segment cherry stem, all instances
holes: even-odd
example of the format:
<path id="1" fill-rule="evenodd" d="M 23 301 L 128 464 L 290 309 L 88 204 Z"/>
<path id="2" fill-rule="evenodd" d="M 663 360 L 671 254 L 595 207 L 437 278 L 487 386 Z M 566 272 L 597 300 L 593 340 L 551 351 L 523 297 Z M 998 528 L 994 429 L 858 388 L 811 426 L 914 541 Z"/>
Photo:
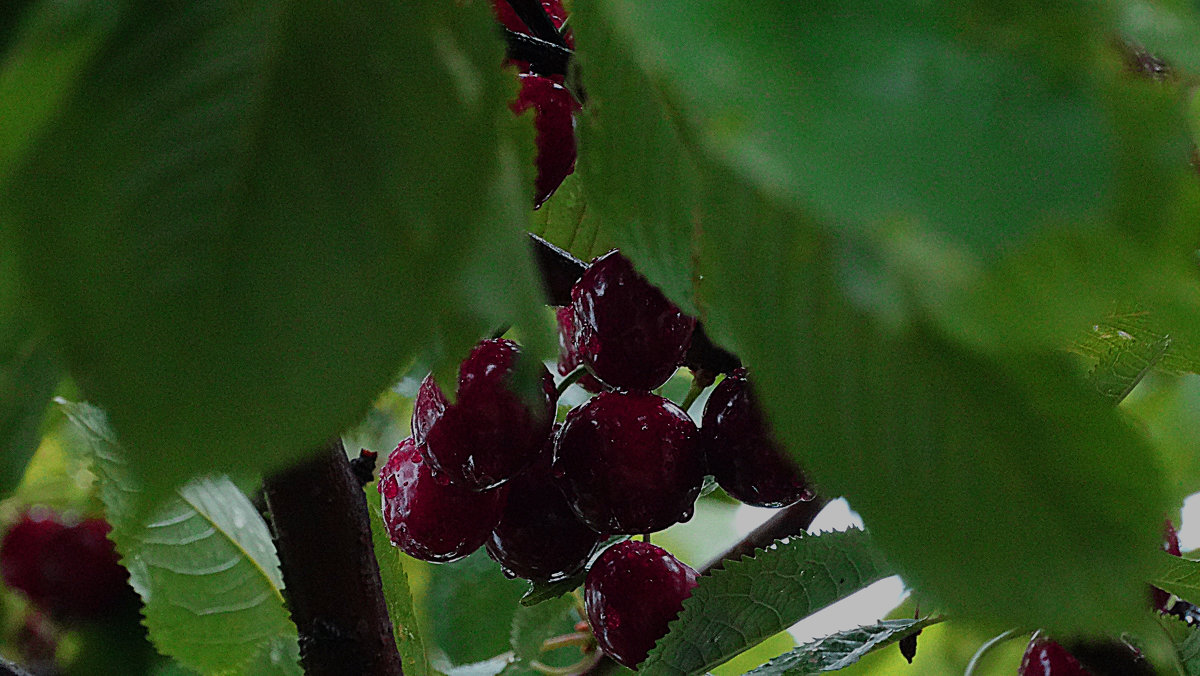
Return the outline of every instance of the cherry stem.
<path id="1" fill-rule="evenodd" d="M 565 647 L 574 646 L 585 648 L 592 646 L 596 640 L 591 632 L 581 632 L 583 631 L 553 637 L 544 641 L 539 652 L 543 653 Z"/>
<path id="2" fill-rule="evenodd" d="M 1017 628 L 1012 628 L 990 639 L 982 645 L 976 652 L 968 664 L 964 672 L 964 676 L 973 676 L 986 654 L 1002 643 L 1003 643 L 1023 633 Z"/>
<path id="3" fill-rule="evenodd" d="M 582 659 L 574 664 L 567 667 L 553 667 L 536 660 L 531 661 L 530 666 L 532 669 L 548 676 L 570 676 L 587 672 L 593 668 L 605 655 L 599 650 L 593 650 Z"/>
<path id="4" fill-rule="evenodd" d="M 510 6 L 530 31 L 533 36 L 554 45 L 564 48 L 568 47 L 564 38 L 545 9 L 540 0 L 507 0 Z"/>
<path id="5" fill-rule="evenodd" d="M 692 382 L 686 395 L 680 406 L 687 413 L 692 405 L 706 387 L 700 380 L 693 378 Z"/>
<path id="6" fill-rule="evenodd" d="M 510 59 L 528 62 L 535 73 L 545 76 L 554 75 L 566 76 L 573 52 L 569 48 L 529 35 L 503 28 L 507 49 L 507 55 Z"/>
<path id="7" fill-rule="evenodd" d="M 555 399 L 561 398 L 562 394 L 572 385 L 576 383 L 587 371 L 586 367 L 581 365 L 565 376 L 556 387 L 555 392 Z"/>

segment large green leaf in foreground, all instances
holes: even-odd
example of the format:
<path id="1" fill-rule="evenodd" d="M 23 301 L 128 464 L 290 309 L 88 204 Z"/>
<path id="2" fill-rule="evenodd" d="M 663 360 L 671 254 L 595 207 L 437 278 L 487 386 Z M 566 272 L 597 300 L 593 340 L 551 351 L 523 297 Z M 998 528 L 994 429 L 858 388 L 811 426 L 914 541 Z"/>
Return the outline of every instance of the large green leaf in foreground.
<path id="1" fill-rule="evenodd" d="M 699 578 L 699 584 L 685 601 L 679 617 L 671 623 L 669 633 L 661 639 L 638 670 L 646 674 L 686 676 L 703 673 L 790 626 L 810 614 L 893 573 L 890 567 L 862 530 L 850 530 L 795 538 L 756 552 L 754 557 L 726 563 L 723 567 Z"/>
<path id="2" fill-rule="evenodd" d="M 886 313 L 886 290 L 870 286 L 871 280 L 853 277 L 854 253 L 820 238 L 804 222 L 745 191 L 743 202 L 713 200 L 714 222 L 739 225 L 706 230 L 706 245 L 733 255 L 711 256 L 712 322 L 748 363 L 776 430 L 829 494 L 844 494 L 868 523 L 874 538 L 907 581 L 951 610 L 1005 624 L 1081 630 L 1112 630 L 1144 618 L 1145 589 L 1166 503 L 1162 477 L 1150 445 L 1086 382 L 1067 359 L 1032 352 L 1013 362 L 993 362 L 954 344 L 925 325 Z"/>
<path id="3" fill-rule="evenodd" d="M 50 125 L 3 192 L 3 224 L 17 235 L 23 270 L 63 344 L 72 374 L 92 399 L 107 409 L 150 495 L 203 471 L 278 466 L 311 450 L 357 420 L 375 395 L 421 350 L 456 358 L 490 326 L 523 321 L 534 314 L 539 291 L 518 229 L 530 191 L 522 169 L 530 153 L 514 153 L 501 125 L 515 82 L 499 67 L 503 49 L 487 5 L 366 0 L 348 5 L 319 2 L 206 0 L 172 3 L 134 1 Z M 542 325 L 527 321 L 528 340 L 537 342 Z"/>
<path id="4" fill-rule="evenodd" d="M 138 520 L 134 498 L 141 488 L 128 469 L 128 462 L 102 411 L 87 404 L 61 402 L 64 411 L 86 439 L 108 518 L 113 528 L 111 536 L 130 575 L 130 583 L 142 598 L 146 626 L 157 650 L 202 673 L 299 676 L 297 632 L 284 606 L 279 563 L 269 531 L 254 506 L 232 482 L 223 477 L 197 479 L 181 487 L 144 522 Z"/>

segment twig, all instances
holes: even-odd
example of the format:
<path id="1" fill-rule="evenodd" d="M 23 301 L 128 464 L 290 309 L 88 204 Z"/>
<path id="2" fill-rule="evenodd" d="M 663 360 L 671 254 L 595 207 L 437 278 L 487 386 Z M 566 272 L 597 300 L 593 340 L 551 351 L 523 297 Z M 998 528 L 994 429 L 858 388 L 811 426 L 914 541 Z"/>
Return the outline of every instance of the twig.
<path id="1" fill-rule="evenodd" d="M 355 476 L 339 439 L 312 459 L 268 478 L 263 489 L 271 513 L 289 608 L 300 633 L 301 660 L 307 676 L 331 676 L 351 673 L 366 676 L 402 676 L 402 669 L 384 599 L 377 561 L 373 549 L 367 505 L 361 484 Z"/>
<path id="2" fill-rule="evenodd" d="M 532 71 L 544 76 L 551 75 L 566 75 L 573 52 L 568 48 L 528 35 L 507 29 L 503 29 L 507 46 L 507 55 L 510 59 L 528 62 Z"/>
<path id="3" fill-rule="evenodd" d="M 723 566 L 724 562 L 739 559 L 753 554 L 756 549 L 765 548 L 777 540 L 805 532 L 828 501 L 819 496 L 807 501 L 799 502 L 784 509 L 749 534 L 741 541 L 702 568 L 700 572 L 705 573 Z"/>

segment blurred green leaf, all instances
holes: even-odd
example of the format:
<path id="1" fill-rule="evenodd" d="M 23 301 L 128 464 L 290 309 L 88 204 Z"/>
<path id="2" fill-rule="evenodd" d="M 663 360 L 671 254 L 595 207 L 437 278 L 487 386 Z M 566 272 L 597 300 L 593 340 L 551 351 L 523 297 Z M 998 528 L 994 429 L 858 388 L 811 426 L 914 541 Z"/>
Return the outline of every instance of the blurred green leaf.
<path id="1" fill-rule="evenodd" d="M 87 438 L 114 540 L 133 587 L 143 599 L 145 622 L 157 650 L 198 671 L 247 674 L 270 673 L 300 676 L 300 666 L 289 658 L 298 656 L 297 631 L 285 608 L 278 560 L 268 528 L 250 501 L 225 477 L 197 479 L 179 488 L 173 498 L 162 503 L 147 522 L 136 521 L 136 494 L 142 489 L 128 469 L 129 460 L 108 425 L 105 414 L 95 406 L 59 400 L 63 410 Z M 259 671 L 266 664 L 273 665 L 270 671 Z"/>
<path id="2" fill-rule="evenodd" d="M 1144 620 L 1144 584 L 1168 502 L 1156 454 L 1116 408 L 1095 393 L 1065 356 L 1035 351 L 1000 359 L 973 353 L 912 316 L 901 291 L 862 273 L 860 251 L 842 241 L 823 238 L 812 224 L 736 182 L 712 183 L 706 222 L 723 225 L 704 229 L 706 326 L 746 362 L 774 428 L 816 482 L 821 494 L 845 495 L 906 581 L 955 613 L 1000 625 L 1043 626 L 1072 631 L 1123 631 Z"/>
<path id="3" fill-rule="evenodd" d="M 1178 0 L 1121 0 L 1115 3 L 1117 24 L 1124 36 L 1134 40 L 1156 55 L 1165 59 L 1172 67 L 1184 69 L 1194 73 L 1200 73 L 1200 17 L 1194 4 Z"/>
<path id="4" fill-rule="evenodd" d="M 755 552 L 754 557 L 727 562 L 723 567 L 699 577 L 699 584 L 685 601 L 679 617 L 672 622 L 668 634 L 659 641 L 638 670 L 647 674 L 700 674 L 781 631 L 808 615 L 892 573 L 891 569 L 863 531 L 852 529 L 847 531 L 798 536 Z"/>
<path id="5" fill-rule="evenodd" d="M 709 0 L 680 7 L 620 0 L 579 4 L 581 53 L 589 67 L 623 50 L 649 73 L 650 91 L 667 90 L 695 132 L 695 141 L 740 175 L 771 194 L 812 208 L 834 226 L 864 232 L 892 219 L 914 217 L 987 257 L 1012 247 L 1046 222 L 1094 214 L 1099 206 L 1094 197 L 1113 187 L 1104 101 L 1092 90 L 1081 66 L 1102 30 L 1095 9 L 1039 3 L 936 2 L 918 7 L 898 0 L 874 4 L 869 11 L 853 1 L 754 4 Z M 602 17 L 613 38 L 599 44 L 582 40 L 593 17 Z M 616 111 L 601 111 L 619 120 L 650 96 L 639 90 Z M 608 64 L 588 82 L 588 91 L 603 81 L 617 81 L 619 65 Z M 589 57 L 588 43 L 600 54 Z"/>
<path id="6" fill-rule="evenodd" d="M 91 398 L 107 408 L 150 499 L 200 472 L 269 469 L 299 458 L 357 420 L 372 399 L 421 351 L 437 363 L 456 362 L 479 337 L 498 324 L 521 324 L 532 353 L 549 352 L 549 334 L 539 320 L 540 291 L 521 232 L 530 188 L 521 171 L 533 150 L 516 153 L 507 102 L 516 85 L 498 65 L 504 51 L 486 2 L 466 5 L 372 1 L 348 9 L 320 3 L 214 1 L 178 4 L 134 2 L 6 188 L 3 218 L 16 234 L 23 272 L 64 348 L 73 375 Z"/>
<path id="7" fill-rule="evenodd" d="M 433 645 L 442 651 L 451 664 L 464 665 L 489 659 L 509 650 L 513 618 L 526 587 L 525 582 L 506 578 L 498 565 L 481 550 L 457 562 L 433 567 L 431 580 L 425 598 L 428 615 L 432 620 L 430 628 Z"/>
<path id="8" fill-rule="evenodd" d="M 942 618 L 883 620 L 876 624 L 839 632 L 804 645 L 790 652 L 773 659 L 748 674 L 755 676 L 799 676 L 840 670 L 858 661 L 869 652 L 894 644 L 904 638 L 920 632 L 926 627 L 941 622 Z"/>
<path id="9" fill-rule="evenodd" d="M 1191 628 L 1189 633 L 1182 643 L 1178 646 L 1179 657 L 1186 671 L 1187 676 L 1200 676 L 1200 630 L 1195 628 Z"/>
<path id="10" fill-rule="evenodd" d="M 403 671 L 409 676 L 433 676 L 433 672 L 418 623 L 409 581 L 402 562 L 400 550 L 391 543 L 382 520 L 379 494 L 375 484 L 368 484 L 366 491 L 374 551 L 379 566 L 384 597 L 393 626 L 394 640 L 401 655 Z"/>
<path id="11" fill-rule="evenodd" d="M 578 52 L 588 99 L 579 123 L 580 157 L 578 170 L 588 186 L 588 208 L 598 212 L 608 234 L 643 273 L 686 312 L 695 314 L 693 248 L 694 207 L 700 183 L 699 176 L 656 83 L 642 72 L 635 55 L 623 48 L 624 37 L 598 4 L 579 2 L 573 20 L 580 45 L 593 46 Z"/>
<path id="12" fill-rule="evenodd" d="M 1196 432 L 1200 427 L 1200 376 L 1190 375 L 1177 378 L 1161 377 L 1152 380 L 1153 388 L 1127 402 L 1122 408 L 1132 413 L 1154 441 L 1165 470 L 1165 474 L 1171 488 L 1171 496 L 1179 504 L 1188 496 L 1200 490 L 1200 436 Z"/>

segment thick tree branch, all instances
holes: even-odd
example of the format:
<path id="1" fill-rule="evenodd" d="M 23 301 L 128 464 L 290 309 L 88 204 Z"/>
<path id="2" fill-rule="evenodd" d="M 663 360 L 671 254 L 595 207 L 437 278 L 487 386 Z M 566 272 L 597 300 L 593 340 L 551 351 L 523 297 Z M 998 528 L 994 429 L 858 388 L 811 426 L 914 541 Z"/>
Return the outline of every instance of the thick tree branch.
<path id="1" fill-rule="evenodd" d="M 272 518 L 289 608 L 299 631 L 302 664 L 308 676 L 355 674 L 365 676 L 402 676 L 401 662 L 384 600 L 378 566 L 373 549 L 367 505 L 359 479 L 355 476 L 339 439 L 322 453 L 306 462 L 267 478 L 263 491 Z"/>

